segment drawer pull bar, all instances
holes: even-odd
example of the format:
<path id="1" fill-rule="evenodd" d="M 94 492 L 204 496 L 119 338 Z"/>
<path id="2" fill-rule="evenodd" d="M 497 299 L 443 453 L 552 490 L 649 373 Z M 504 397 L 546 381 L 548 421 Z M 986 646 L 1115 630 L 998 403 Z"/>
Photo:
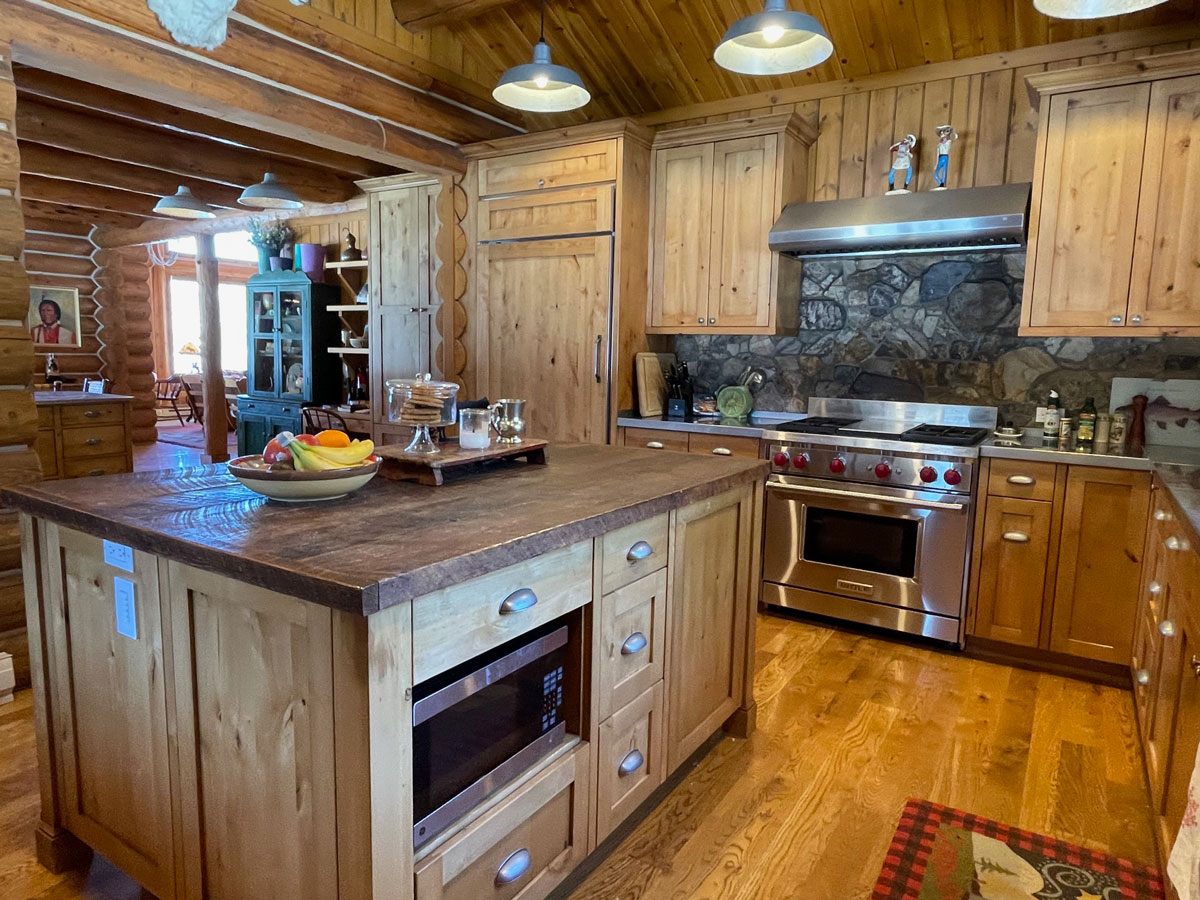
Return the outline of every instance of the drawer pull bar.
<path id="1" fill-rule="evenodd" d="M 88 418 L 96 418 L 100 416 L 100 412 L 93 410 L 88 410 L 84 412 L 84 416 Z"/>
<path id="2" fill-rule="evenodd" d="M 733 455 L 731 450 L 727 448 L 723 447 L 714 447 L 711 452 L 715 455 L 729 456 Z"/>
<path id="3" fill-rule="evenodd" d="M 1134 679 L 1137 684 L 1141 686 L 1147 686 L 1150 682 L 1150 673 L 1145 669 L 1138 669 L 1134 675 Z"/>
<path id="4" fill-rule="evenodd" d="M 102 442 L 100 438 L 93 437 L 88 439 L 85 441 L 86 445 L 91 446 L 97 446 Z"/>
<path id="5" fill-rule="evenodd" d="M 626 777 L 632 774 L 642 767 L 644 763 L 644 757 L 641 751 L 637 749 L 633 749 L 623 757 L 618 767 L 618 773 L 620 777 Z"/>
<path id="6" fill-rule="evenodd" d="M 509 855 L 502 863 L 496 872 L 494 883 L 496 887 L 502 887 L 517 881 L 529 871 L 531 864 L 531 855 L 527 849 L 522 848 Z"/>
<path id="7" fill-rule="evenodd" d="M 648 642 L 646 636 L 641 632 L 634 632 L 625 640 L 621 647 L 621 654 L 626 656 L 635 654 L 641 651 L 646 647 Z"/>
<path id="8" fill-rule="evenodd" d="M 1015 531 L 1010 531 L 1002 533 L 1002 539 L 1006 541 L 1018 543 L 1028 543 L 1030 540 L 1030 536 L 1026 533 Z"/>
<path id="9" fill-rule="evenodd" d="M 647 448 L 654 449 L 662 449 L 665 447 L 661 441 L 649 441 L 646 445 Z"/>
<path id="10" fill-rule="evenodd" d="M 627 553 L 626 558 L 631 564 L 645 559 L 653 555 L 654 551 L 653 547 L 647 542 L 642 539 L 633 544 Z"/>
<path id="11" fill-rule="evenodd" d="M 521 588 L 511 594 L 501 603 L 499 610 L 500 615 L 506 615 L 526 610 L 536 605 L 538 599 L 534 591 L 528 588 Z"/>
<path id="12" fill-rule="evenodd" d="M 1179 551 L 1188 550 L 1190 545 L 1186 540 L 1175 536 L 1171 536 L 1166 539 L 1164 543 L 1167 549 L 1174 551 Z"/>
<path id="13" fill-rule="evenodd" d="M 1036 480 L 1034 477 L 1027 475 L 1013 475 L 1006 478 L 1009 484 L 1029 486 L 1036 484 Z"/>
<path id="14" fill-rule="evenodd" d="M 1176 633 L 1176 628 L 1172 620 L 1164 620 L 1158 626 L 1160 633 L 1165 637 L 1173 637 Z"/>
<path id="15" fill-rule="evenodd" d="M 1190 660 L 1190 666 L 1195 676 L 1200 678 L 1200 658 L 1193 654 Z"/>
<path id="16" fill-rule="evenodd" d="M 100 476 L 105 474 L 105 469 L 94 469 L 89 471 L 88 476 Z"/>

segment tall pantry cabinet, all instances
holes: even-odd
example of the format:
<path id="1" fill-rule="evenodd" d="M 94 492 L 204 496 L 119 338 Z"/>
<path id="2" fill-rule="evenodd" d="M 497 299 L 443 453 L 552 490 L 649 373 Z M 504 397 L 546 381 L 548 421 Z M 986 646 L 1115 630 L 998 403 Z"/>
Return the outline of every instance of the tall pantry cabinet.
<path id="1" fill-rule="evenodd" d="M 527 434 L 555 441 L 607 442 L 614 433 L 617 410 L 632 406 L 633 355 L 648 348 L 644 333 L 648 224 L 650 133 L 626 119 L 473 145 L 463 149 L 470 162 L 465 189 L 474 206 L 467 221 L 474 249 L 468 322 L 470 345 L 468 380 L 480 396 L 526 399 Z"/>

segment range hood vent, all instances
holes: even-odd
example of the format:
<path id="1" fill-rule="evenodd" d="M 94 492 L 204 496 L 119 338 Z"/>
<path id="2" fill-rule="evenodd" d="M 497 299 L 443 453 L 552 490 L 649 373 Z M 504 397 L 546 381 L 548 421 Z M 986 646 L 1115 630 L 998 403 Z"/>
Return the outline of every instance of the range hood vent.
<path id="1" fill-rule="evenodd" d="M 769 249 L 797 258 L 865 256 L 931 252 L 955 252 L 1019 248 L 1025 244 L 1031 191 L 1030 183 L 1012 184 L 841 200 L 789 204 L 769 233 Z"/>

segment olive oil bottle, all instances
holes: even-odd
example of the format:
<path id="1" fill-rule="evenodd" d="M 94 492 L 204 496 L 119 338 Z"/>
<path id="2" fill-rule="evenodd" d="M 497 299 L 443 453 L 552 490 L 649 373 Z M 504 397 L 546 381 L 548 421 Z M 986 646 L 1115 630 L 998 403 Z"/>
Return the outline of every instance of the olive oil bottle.
<path id="1" fill-rule="evenodd" d="M 1079 414 L 1075 451 L 1083 453 L 1093 453 L 1095 438 L 1095 429 L 1097 418 L 1097 412 L 1093 398 L 1088 396 Z"/>

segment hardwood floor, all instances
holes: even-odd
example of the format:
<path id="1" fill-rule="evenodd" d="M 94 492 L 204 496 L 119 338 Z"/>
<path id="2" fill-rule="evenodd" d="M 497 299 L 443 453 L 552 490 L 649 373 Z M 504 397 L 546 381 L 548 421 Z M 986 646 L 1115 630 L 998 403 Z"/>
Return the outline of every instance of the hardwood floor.
<path id="1" fill-rule="evenodd" d="M 905 799 L 919 796 L 1139 861 L 1154 860 L 1151 819 L 1128 692 L 774 617 L 759 617 L 757 690 L 760 730 L 748 741 L 725 739 L 571 896 L 573 900 L 791 898 L 801 885 L 806 899 L 862 900 L 868 896 Z M 88 871 L 54 876 L 35 863 L 32 836 L 38 805 L 30 695 L 25 691 L 0 711 L 0 898 L 35 900 L 136 900 L 141 894 L 130 880 L 97 857 Z"/>

